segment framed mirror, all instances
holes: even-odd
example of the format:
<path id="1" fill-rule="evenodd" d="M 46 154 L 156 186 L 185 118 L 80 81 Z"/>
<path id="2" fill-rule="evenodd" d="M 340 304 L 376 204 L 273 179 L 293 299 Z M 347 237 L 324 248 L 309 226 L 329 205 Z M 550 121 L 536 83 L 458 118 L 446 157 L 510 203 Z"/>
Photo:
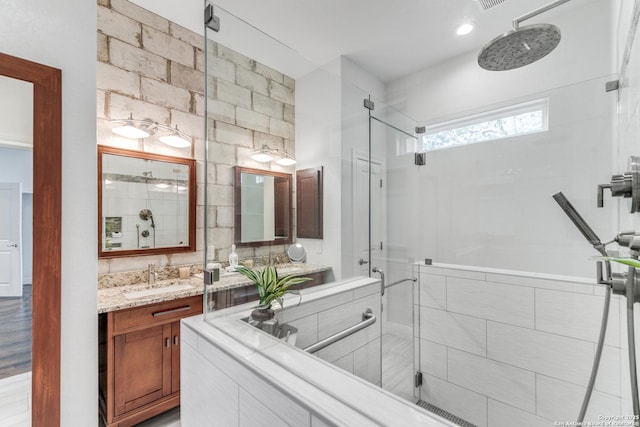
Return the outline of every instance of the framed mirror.
<path id="1" fill-rule="evenodd" d="M 99 234 L 99 257 L 105 258 L 114 257 L 189 252 L 195 251 L 196 213 L 196 181 L 195 160 L 101 146 L 98 146 L 98 196 Z"/>
<path id="2" fill-rule="evenodd" d="M 234 170 L 235 218 L 234 224 L 235 232 L 235 245 L 240 246 L 257 246 L 287 244 L 292 242 L 292 175 L 288 174 L 236 166 Z"/>

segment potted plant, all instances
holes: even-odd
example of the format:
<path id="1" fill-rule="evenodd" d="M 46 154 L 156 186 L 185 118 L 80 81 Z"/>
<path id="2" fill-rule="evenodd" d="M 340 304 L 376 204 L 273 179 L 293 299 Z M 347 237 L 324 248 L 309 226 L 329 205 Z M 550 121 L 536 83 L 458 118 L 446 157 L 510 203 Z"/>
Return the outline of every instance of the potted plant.
<path id="1" fill-rule="evenodd" d="M 259 303 L 255 310 L 251 313 L 251 317 L 259 322 L 271 319 L 275 315 L 272 307 L 273 301 L 278 302 L 283 308 L 283 296 L 287 294 L 295 294 L 300 295 L 299 291 L 291 288 L 291 286 L 311 280 L 311 278 L 288 275 L 279 277 L 276 267 L 270 265 L 266 267 L 261 271 L 256 269 L 250 269 L 244 266 L 240 266 L 236 267 L 236 271 L 245 276 L 255 284 L 259 298 Z"/>

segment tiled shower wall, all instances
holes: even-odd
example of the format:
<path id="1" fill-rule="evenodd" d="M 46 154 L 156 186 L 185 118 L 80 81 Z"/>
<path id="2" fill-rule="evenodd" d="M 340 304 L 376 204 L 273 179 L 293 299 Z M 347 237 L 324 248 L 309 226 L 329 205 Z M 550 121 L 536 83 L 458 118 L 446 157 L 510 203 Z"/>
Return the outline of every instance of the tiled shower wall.
<path id="1" fill-rule="evenodd" d="M 600 326 L 604 297 L 602 287 L 593 285 L 593 280 L 451 265 L 429 266 L 416 265 L 419 276 L 419 297 L 416 301 L 416 311 L 419 315 L 420 366 L 424 376 L 421 398 L 480 427 L 509 427 L 514 425 L 536 427 L 553 426 L 555 422 L 576 421 L 591 371 Z M 626 336 L 624 332 L 623 298 L 612 296 L 608 327 L 602 361 L 593 395 L 587 413 L 587 420 L 599 421 L 598 417 L 632 414 L 627 401 L 629 393 L 626 353 Z"/>
<path id="2" fill-rule="evenodd" d="M 329 289 L 325 291 L 326 296 L 309 302 L 303 302 L 297 306 L 287 306 L 277 314 L 281 322 L 289 324 L 297 328 L 298 333 L 295 345 L 299 348 L 303 348 L 359 323 L 362 321 L 362 313 L 369 307 L 377 319 L 375 323 L 315 353 L 316 356 L 376 385 L 381 385 L 380 354 L 382 320 L 380 310 L 381 305 L 380 284 L 376 283 L 343 292 L 335 293 Z"/>
<path id="3" fill-rule="evenodd" d="M 251 149 L 265 145 L 295 154 L 294 131 L 294 80 L 268 67 L 214 42 L 208 41 L 208 78 L 209 114 L 207 124 L 209 143 L 208 175 L 204 174 L 205 150 L 204 120 L 205 112 L 205 42 L 204 37 L 125 0 L 98 0 L 97 24 L 98 28 L 97 87 L 97 139 L 99 144 L 184 157 L 194 157 L 197 161 L 197 187 L 196 253 L 174 254 L 146 257 L 127 257 L 100 261 L 98 271 L 102 274 L 146 268 L 148 263 L 164 266 L 201 263 L 204 258 L 204 217 L 208 215 L 208 242 L 216 247 L 216 259 L 226 262 L 233 239 L 233 166 L 238 165 L 264 169 L 265 165 L 249 160 Z M 194 137 L 194 149 L 173 149 L 151 138 L 141 141 L 121 138 L 111 133 L 111 119 L 127 118 L 131 112 L 136 119 L 149 119 L 181 130 Z M 249 248 L 239 251 L 240 259 L 265 255 L 267 250 Z M 208 207 L 204 206 L 205 181 L 209 187 Z M 294 173 L 294 167 L 279 167 L 279 171 Z M 284 252 L 284 247 L 271 247 L 271 252 Z"/>

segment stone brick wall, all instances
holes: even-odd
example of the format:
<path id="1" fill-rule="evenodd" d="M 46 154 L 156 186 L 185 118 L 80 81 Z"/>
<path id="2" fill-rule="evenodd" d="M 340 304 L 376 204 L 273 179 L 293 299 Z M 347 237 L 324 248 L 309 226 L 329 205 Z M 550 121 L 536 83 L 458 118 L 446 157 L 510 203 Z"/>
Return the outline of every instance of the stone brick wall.
<path id="1" fill-rule="evenodd" d="M 216 246 L 216 260 L 227 261 L 233 239 L 233 166 L 239 165 L 263 169 L 272 167 L 250 160 L 251 150 L 264 144 L 294 154 L 294 80 L 234 51 L 210 41 L 207 47 L 209 112 L 207 123 L 209 143 L 208 173 L 205 178 L 205 137 L 204 133 L 205 99 L 205 41 L 203 37 L 125 0 L 98 0 L 97 23 L 97 113 L 98 121 L 97 138 L 98 144 L 183 157 L 194 157 L 197 161 L 197 252 L 189 254 L 173 254 L 100 260 L 99 270 L 101 274 L 140 269 L 153 262 L 159 267 L 188 264 L 201 264 L 204 257 L 204 218 L 208 216 L 208 244 Z M 164 145 L 152 137 L 143 140 L 131 140 L 112 134 L 110 119 L 127 118 L 131 112 L 136 119 L 147 119 L 179 129 L 193 136 L 193 148 L 177 149 Z M 285 248 L 281 246 L 264 249 L 242 249 L 240 259 L 283 254 Z M 272 166 L 274 170 L 294 173 L 295 167 Z M 208 207 L 204 206 L 205 179 L 208 187 Z"/>
<path id="2" fill-rule="evenodd" d="M 215 245 L 216 259 L 222 261 L 227 260 L 234 237 L 233 166 L 242 166 L 288 173 L 294 173 L 295 168 L 257 162 L 250 159 L 251 151 L 264 145 L 295 155 L 294 126 L 295 117 L 294 106 L 295 81 L 288 77 L 251 59 L 212 41 L 207 41 L 207 65 L 209 70 L 208 93 L 210 97 L 207 125 L 210 143 L 208 168 L 209 198 L 215 206 L 208 210 L 208 223 L 216 225 L 209 228 L 208 243 Z M 259 263 L 265 263 L 269 257 L 281 255 L 285 252 L 285 247 L 281 245 L 256 248 L 238 248 L 239 259 L 253 258 Z"/>

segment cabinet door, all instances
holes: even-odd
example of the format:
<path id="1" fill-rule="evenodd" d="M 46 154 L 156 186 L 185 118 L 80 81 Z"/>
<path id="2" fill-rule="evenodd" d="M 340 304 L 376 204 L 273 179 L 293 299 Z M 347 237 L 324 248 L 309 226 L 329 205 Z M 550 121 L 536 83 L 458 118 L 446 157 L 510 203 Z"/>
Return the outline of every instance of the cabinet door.
<path id="1" fill-rule="evenodd" d="M 171 324 L 166 324 L 138 331 L 116 336 L 114 338 L 115 362 L 114 360 L 115 416 L 120 415 L 163 397 L 171 392 L 171 359 L 172 345 Z"/>
<path id="2" fill-rule="evenodd" d="M 180 388 L 180 322 L 175 322 L 171 324 L 172 346 L 171 364 L 172 368 L 171 375 L 171 393 L 179 392 Z"/>

